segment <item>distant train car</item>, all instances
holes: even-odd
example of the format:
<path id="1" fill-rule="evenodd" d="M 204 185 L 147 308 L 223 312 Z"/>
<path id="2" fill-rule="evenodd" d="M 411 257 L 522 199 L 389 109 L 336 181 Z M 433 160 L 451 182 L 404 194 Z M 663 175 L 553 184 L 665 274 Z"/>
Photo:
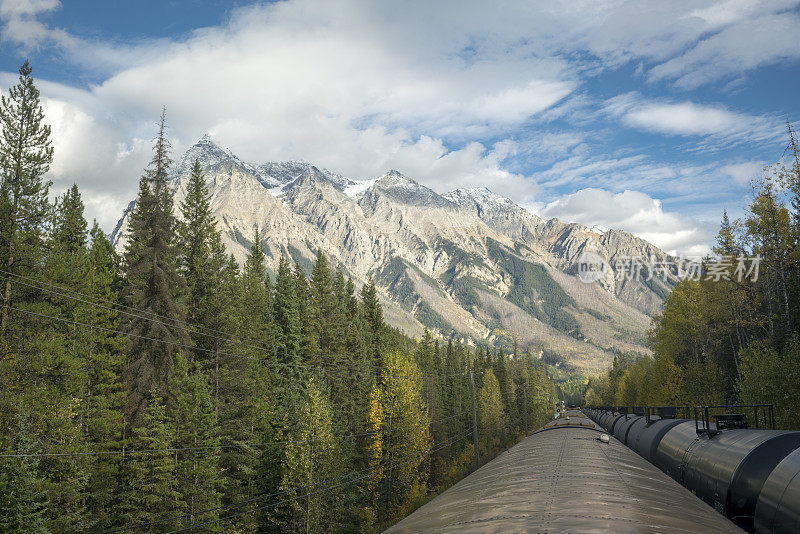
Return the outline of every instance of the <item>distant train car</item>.
<path id="1" fill-rule="evenodd" d="M 628 416 L 623 419 L 619 419 L 613 427 L 613 434 L 618 440 L 624 444 L 627 444 L 627 440 L 629 432 L 634 425 L 639 421 L 644 419 L 644 416 L 634 415 L 632 416 Z"/>
<path id="2" fill-rule="evenodd" d="M 633 450 L 652 463 L 655 463 L 655 458 L 659 444 L 663 438 L 671 429 L 684 421 L 683 419 L 657 419 L 648 424 L 638 432 L 632 445 Z"/>

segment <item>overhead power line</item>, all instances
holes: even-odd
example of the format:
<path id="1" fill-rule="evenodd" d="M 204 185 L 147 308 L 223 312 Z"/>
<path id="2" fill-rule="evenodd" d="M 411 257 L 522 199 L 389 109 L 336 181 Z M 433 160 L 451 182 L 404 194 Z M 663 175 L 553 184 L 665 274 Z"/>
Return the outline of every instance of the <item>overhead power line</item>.
<path id="1" fill-rule="evenodd" d="M 363 473 L 367 473 L 367 475 L 348 480 L 348 484 L 368 477 L 376 470 L 396 467 L 409 458 L 413 459 L 436 452 L 466 438 L 470 432 L 466 432 L 453 438 L 441 447 L 420 453 L 416 452 L 396 460 L 391 463 L 356 471 L 349 474 L 323 480 L 303 486 L 293 488 L 274 493 L 258 496 L 239 502 L 197 511 L 191 514 L 184 514 L 146 523 L 131 525 L 106 531 L 101 534 L 111 534 L 135 529 L 139 529 L 185 518 L 235 507 L 287 494 L 293 491 L 302 490 L 322 484 L 334 482 L 346 477 Z M 193 524 L 188 529 L 196 528 L 224 520 L 229 519 L 253 512 L 262 507 L 258 507 L 216 520 L 211 523 Z M 303 495 L 290 500 L 295 500 L 308 495 Z M 340 487 L 346 483 L 342 483 L 334 487 Z M 271 506 L 277 506 L 283 503 L 276 503 Z"/>
<path id="2" fill-rule="evenodd" d="M 59 452 L 4 454 L 0 454 L 0 458 L 48 457 L 92 456 L 111 455 L 127 455 L 155 453 L 169 453 L 187 451 L 210 450 L 232 448 L 262 447 L 317 442 L 328 438 L 321 437 L 316 439 L 302 440 L 287 440 L 255 443 L 225 444 L 191 447 L 127 450 L 105 451 Z M 381 429 L 372 431 L 331 437 L 334 441 L 343 441 L 348 439 L 378 434 L 385 431 Z M 426 425 L 433 425 L 453 419 L 457 417 L 466 415 L 470 412 L 467 411 L 436 420 L 429 421 Z"/>
<path id="3" fill-rule="evenodd" d="M 74 300 L 109 311 L 171 327 L 182 329 L 188 333 L 198 334 L 225 343 L 232 343 L 258 350 L 272 351 L 275 347 L 270 347 L 262 341 L 190 323 L 184 320 L 166 317 L 153 312 L 139 310 L 130 306 L 80 292 L 40 280 L 0 270 L 0 275 L 6 279 L 14 279 L 13 282 L 57 296 Z M 319 369 L 321 367 L 300 364 L 285 364 L 264 359 L 239 356 L 215 349 L 208 349 L 191 345 L 179 344 L 184 348 L 228 356 L 245 358 L 284 366 L 311 369 Z M 349 374 L 354 370 L 381 369 L 378 365 L 368 364 L 349 366 L 343 362 L 331 361 L 330 366 L 335 366 Z M 127 335 L 165 343 L 178 344 L 178 342 L 170 342 L 124 332 L 75 321 L 71 324 L 79 324 L 85 327 L 99 329 L 122 335 Z M 466 377 L 465 373 L 444 373 L 437 375 L 427 375 L 419 374 L 405 375 L 395 374 L 391 376 L 403 378 L 429 378 L 438 379 L 457 376 Z M 67 321 L 68 320 L 51 316 L 47 316 L 54 320 Z M 322 367 L 326 372 L 332 372 L 331 367 Z M 325 360 L 333 360 L 333 358 L 321 356 Z M 170 324 L 162 321 L 166 321 L 179 324 Z M 203 332 L 204 329 L 215 333 Z M 26 314 L 26 310 L 17 310 Z"/>
<path id="4" fill-rule="evenodd" d="M 166 340 L 123 331 L 54 316 L 14 307 L 9 305 L 2 304 L 1 306 L 12 311 L 83 327 L 136 338 L 170 345 L 191 351 L 196 351 L 261 362 L 269 366 L 285 368 L 299 368 L 346 376 L 352 376 L 352 367 L 351 372 L 337 371 L 325 367 L 300 364 L 291 364 L 273 361 L 268 359 L 245 356 L 218 350 L 205 348 L 174 341 Z M 426 378 L 426 375 L 407 375 L 386 373 L 386 376 L 415 379 Z M 428 378 L 440 378 L 434 376 Z"/>

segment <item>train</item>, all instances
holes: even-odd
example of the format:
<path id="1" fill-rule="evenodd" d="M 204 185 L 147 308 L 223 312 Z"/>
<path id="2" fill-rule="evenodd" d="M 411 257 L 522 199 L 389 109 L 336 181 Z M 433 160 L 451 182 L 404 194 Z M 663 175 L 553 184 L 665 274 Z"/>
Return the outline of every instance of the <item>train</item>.
<path id="1" fill-rule="evenodd" d="M 685 488 L 630 449 L 594 420 L 605 414 L 593 410 L 593 419 L 578 409 L 564 410 L 553 420 L 479 468 L 385 531 L 386 534 L 443 533 L 567 532 L 572 533 L 647 533 L 684 534 L 694 532 L 727 534 L 743 531 L 727 518 L 710 508 Z"/>
<path id="2" fill-rule="evenodd" d="M 771 406 L 765 405 L 690 407 L 604 407 L 583 409 L 586 415 L 616 439 L 658 468 L 745 531 L 766 534 L 800 533 L 800 431 L 774 430 L 774 419 Z"/>

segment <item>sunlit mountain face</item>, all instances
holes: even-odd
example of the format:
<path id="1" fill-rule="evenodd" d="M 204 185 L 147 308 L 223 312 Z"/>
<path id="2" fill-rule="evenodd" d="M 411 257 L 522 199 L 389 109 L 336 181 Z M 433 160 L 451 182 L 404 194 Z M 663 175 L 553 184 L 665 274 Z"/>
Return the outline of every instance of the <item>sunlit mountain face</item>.
<path id="1" fill-rule="evenodd" d="M 614 268 L 620 258 L 637 257 L 645 263 L 669 258 L 656 246 L 620 230 L 598 231 L 576 223 L 566 223 L 556 219 L 545 220 L 486 188 L 458 189 L 443 195 L 394 170 L 376 179 L 360 182 L 304 162 L 249 164 L 205 135 L 178 160 L 170 173 L 176 207 L 183 199 L 192 163 L 199 161 L 212 197 L 212 207 L 228 250 L 242 264 L 258 229 L 273 276 L 281 255 L 309 268 L 319 249 L 359 285 L 371 278 L 376 281 L 387 308 L 387 319 L 410 335 L 419 336 L 425 327 L 443 336 L 512 348 L 514 343 L 587 372 L 597 371 L 608 363 L 615 350 L 646 352 L 644 342 L 651 315 L 659 309 L 676 279 L 673 272 L 648 279 L 623 277 Z M 610 267 L 588 283 L 579 276 L 580 263 L 587 253 L 595 254 Z M 120 220 L 111 240 L 120 253 L 124 249 L 129 207 Z"/>

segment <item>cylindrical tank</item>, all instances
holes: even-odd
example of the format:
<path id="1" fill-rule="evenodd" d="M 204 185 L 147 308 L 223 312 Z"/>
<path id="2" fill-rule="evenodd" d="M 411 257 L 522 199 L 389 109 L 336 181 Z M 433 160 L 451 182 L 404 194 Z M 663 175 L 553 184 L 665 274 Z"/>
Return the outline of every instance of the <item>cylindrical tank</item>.
<path id="1" fill-rule="evenodd" d="M 683 463 L 686 451 L 699 442 L 695 427 L 695 421 L 685 421 L 674 426 L 666 433 L 658 444 L 656 453 L 654 459 L 654 464 L 669 476 L 682 484 L 684 480 L 683 473 Z"/>
<path id="2" fill-rule="evenodd" d="M 635 451 L 639 441 L 640 437 L 645 430 L 655 422 L 660 419 L 658 416 L 651 416 L 649 425 L 646 416 L 643 416 L 632 424 L 628 431 L 627 442 L 628 447 Z"/>
<path id="3" fill-rule="evenodd" d="M 628 432 L 635 422 L 645 418 L 642 416 L 638 416 L 634 415 L 629 417 L 626 419 L 621 419 L 614 425 L 613 432 L 614 436 L 620 441 L 625 444 L 627 444 L 627 440 Z"/>
<path id="4" fill-rule="evenodd" d="M 632 448 L 640 455 L 649 461 L 655 463 L 656 454 L 659 444 L 664 436 L 675 426 L 686 421 L 685 419 L 662 419 L 652 423 L 643 430 L 638 436 L 637 442 L 633 444 Z"/>
<path id="5" fill-rule="evenodd" d="M 613 435 L 614 430 L 615 426 L 626 419 L 626 414 L 615 414 L 612 418 L 608 420 L 608 425 L 606 429 L 609 433 Z"/>
<path id="6" fill-rule="evenodd" d="M 754 525 L 756 534 L 791 534 L 800 532 L 800 449 L 797 449 L 784 458 L 773 470 L 765 482 L 757 501 Z"/>
<path id="7" fill-rule="evenodd" d="M 610 412 L 604 412 L 599 418 L 598 422 L 602 428 L 607 428 L 607 423 L 614 415 L 613 413 L 609 411 Z"/>
<path id="8" fill-rule="evenodd" d="M 782 459 L 800 446 L 800 432 L 761 430 L 759 429 L 722 431 L 713 437 L 701 436 L 699 444 L 686 452 L 684 463 L 684 485 L 703 500 L 744 528 L 751 528 L 757 500 L 765 480 Z"/>
<path id="9" fill-rule="evenodd" d="M 614 416 L 613 412 L 608 411 L 610 412 L 605 412 L 600 416 L 599 421 L 598 421 L 601 427 L 606 428 L 607 428 L 607 422 Z"/>

